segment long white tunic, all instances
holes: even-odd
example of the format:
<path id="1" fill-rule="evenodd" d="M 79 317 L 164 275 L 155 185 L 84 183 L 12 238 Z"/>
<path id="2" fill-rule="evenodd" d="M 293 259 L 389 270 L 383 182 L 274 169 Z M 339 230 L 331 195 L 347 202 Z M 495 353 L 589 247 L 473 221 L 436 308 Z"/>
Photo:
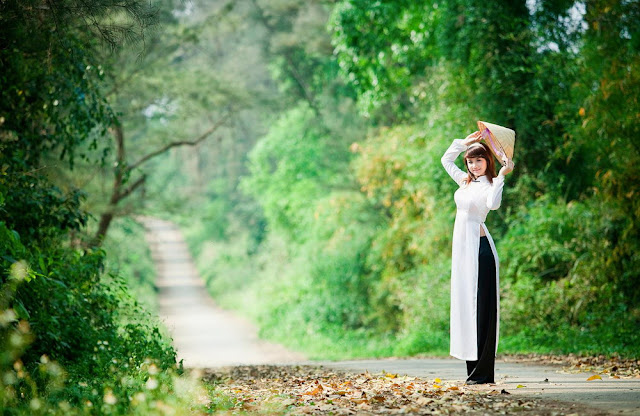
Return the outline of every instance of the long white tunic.
<path id="1" fill-rule="evenodd" d="M 478 360 L 477 341 L 477 298 L 478 276 L 478 258 L 480 239 L 480 226 L 484 229 L 494 255 L 496 268 L 497 310 L 496 335 L 496 351 L 498 346 L 500 313 L 499 300 L 499 261 L 494 242 L 484 223 L 488 212 L 500 208 L 505 177 L 498 175 L 491 184 L 485 175 L 467 185 L 464 181 L 468 175 L 454 164 L 455 159 L 467 149 L 462 140 L 455 139 L 440 160 L 447 172 L 460 187 L 455 193 L 454 197 L 457 208 L 453 234 L 452 251 L 451 286 L 450 345 L 450 355 L 459 359 L 473 361 Z"/>

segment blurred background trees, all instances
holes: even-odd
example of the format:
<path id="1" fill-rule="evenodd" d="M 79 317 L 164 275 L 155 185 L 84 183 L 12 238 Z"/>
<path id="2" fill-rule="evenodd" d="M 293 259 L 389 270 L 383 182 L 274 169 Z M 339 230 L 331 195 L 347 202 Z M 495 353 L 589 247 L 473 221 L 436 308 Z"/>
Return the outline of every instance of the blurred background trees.
<path id="1" fill-rule="evenodd" d="M 185 223 L 212 293 L 224 305 L 244 311 L 260 323 L 264 335 L 323 356 L 445 352 L 447 347 L 449 254 L 454 190 L 437 161 L 450 142 L 476 129 L 475 120 L 489 120 L 514 128 L 517 133 L 516 170 L 509 178 L 503 207 L 488 218 L 503 262 L 504 351 L 615 352 L 634 355 L 639 322 L 637 244 L 637 189 L 637 110 L 638 32 L 632 22 L 639 11 L 638 2 L 592 1 L 483 2 L 471 1 L 416 2 L 412 1 L 256 2 L 245 5 L 265 30 L 262 53 L 278 91 L 279 104 L 265 124 L 268 131 L 252 148 L 239 189 L 250 198 L 246 204 L 225 203 L 221 193 L 208 205 L 220 215 Z M 231 232 L 213 234 L 214 224 L 225 224 Z M 327 25 L 328 33 L 316 30 Z"/>

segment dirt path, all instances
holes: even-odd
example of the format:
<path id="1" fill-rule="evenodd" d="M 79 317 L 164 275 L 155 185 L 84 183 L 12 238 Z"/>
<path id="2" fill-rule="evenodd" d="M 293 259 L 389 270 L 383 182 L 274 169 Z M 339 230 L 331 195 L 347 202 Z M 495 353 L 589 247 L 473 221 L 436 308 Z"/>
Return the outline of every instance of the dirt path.
<path id="1" fill-rule="evenodd" d="M 462 387 L 466 375 L 464 362 L 453 359 L 392 359 L 333 362 L 309 362 L 302 355 L 289 351 L 282 346 L 258 340 L 256 328 L 247 321 L 217 307 L 208 294 L 195 268 L 179 229 L 171 223 L 151 218 L 143 218 L 153 257 L 158 269 L 157 282 L 161 315 L 172 335 L 179 359 L 183 359 L 186 367 L 212 369 L 240 365 L 286 364 L 323 366 L 326 370 L 345 371 L 355 374 L 367 371 L 372 374 L 384 372 L 423 378 L 433 382 L 436 378 L 468 390 L 506 391 L 516 400 L 532 399 L 536 404 L 545 399 L 551 408 L 540 414 L 627 414 L 640 415 L 640 380 L 639 376 L 615 378 L 603 373 L 600 380 L 586 381 L 593 373 L 582 372 L 574 374 L 563 372 L 561 366 L 534 365 L 498 360 L 496 367 L 496 385 Z M 563 407 L 566 402 L 566 411 L 559 412 Z M 276 377 L 272 383 L 282 382 Z M 291 371 L 283 367 L 282 371 Z"/>
<path id="2" fill-rule="evenodd" d="M 157 219 L 145 217 L 140 219 L 147 230 L 147 238 L 158 273 L 156 282 L 159 292 L 160 315 L 172 336 L 179 360 L 183 358 L 185 367 L 199 367 L 206 368 L 230 365 L 249 364 L 285 363 L 304 361 L 304 356 L 290 351 L 281 346 L 258 339 L 257 330 L 252 324 L 220 308 L 213 302 L 196 270 L 180 230 L 172 223 Z"/>

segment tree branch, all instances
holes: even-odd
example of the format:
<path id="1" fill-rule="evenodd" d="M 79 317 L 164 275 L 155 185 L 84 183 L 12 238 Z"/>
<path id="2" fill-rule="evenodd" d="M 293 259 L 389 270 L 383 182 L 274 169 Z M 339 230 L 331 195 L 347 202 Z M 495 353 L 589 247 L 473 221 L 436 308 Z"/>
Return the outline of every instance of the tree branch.
<path id="1" fill-rule="evenodd" d="M 117 156 L 117 165 L 115 169 L 115 176 L 114 183 L 108 209 L 101 214 L 97 232 L 87 244 L 89 246 L 99 247 L 103 242 L 111 223 L 115 216 L 118 204 L 132 193 L 146 181 L 146 175 L 144 175 L 121 191 L 125 183 L 125 174 L 129 173 L 147 161 L 161 154 L 174 147 L 187 145 L 190 146 L 195 146 L 204 140 L 214 132 L 231 116 L 231 112 L 229 112 L 210 128 L 194 140 L 190 141 L 178 141 L 169 143 L 161 148 L 146 155 L 131 165 L 127 166 L 125 159 L 126 156 L 124 138 L 124 132 L 121 124 L 114 125 L 114 137 L 116 142 Z"/>
<path id="2" fill-rule="evenodd" d="M 124 140 L 124 133 L 122 125 L 118 123 L 113 128 L 113 133 L 116 144 L 116 165 L 114 175 L 114 181 L 112 195 L 110 199 L 110 204 L 114 205 L 117 203 L 119 191 L 124 182 L 124 175 L 126 167 L 126 160 L 125 162 L 126 154 Z"/>
<path id="3" fill-rule="evenodd" d="M 141 176 L 136 182 L 133 183 L 122 192 L 118 194 L 117 202 L 118 202 L 128 196 L 146 181 L 146 175 Z"/>
<path id="4" fill-rule="evenodd" d="M 174 147 L 183 146 L 194 146 L 200 143 L 217 130 L 231 115 L 230 111 L 209 129 L 203 133 L 197 138 L 191 141 L 179 141 L 171 142 L 164 146 L 146 155 L 141 158 L 136 162 L 128 166 L 128 171 L 131 171 L 138 167 L 149 160 L 164 153 L 170 149 Z"/>
<path id="5" fill-rule="evenodd" d="M 316 104 L 316 98 L 298 70 L 289 50 L 280 53 L 284 58 L 287 63 L 287 67 L 286 68 L 299 87 L 302 96 L 308 103 L 317 116 L 321 114 Z M 277 28 L 268 21 L 264 9 L 260 6 L 256 0 L 251 1 L 258 12 L 260 21 L 267 30 L 271 36 L 277 33 Z"/>

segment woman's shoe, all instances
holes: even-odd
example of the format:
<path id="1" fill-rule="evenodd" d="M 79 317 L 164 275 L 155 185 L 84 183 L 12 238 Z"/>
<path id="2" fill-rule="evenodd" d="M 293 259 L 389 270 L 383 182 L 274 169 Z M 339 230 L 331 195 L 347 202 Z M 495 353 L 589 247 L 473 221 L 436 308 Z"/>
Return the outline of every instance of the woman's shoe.
<path id="1" fill-rule="evenodd" d="M 485 381 L 471 380 L 467 380 L 465 383 L 465 385 L 470 385 L 487 384 L 494 384 L 494 381 Z"/>

